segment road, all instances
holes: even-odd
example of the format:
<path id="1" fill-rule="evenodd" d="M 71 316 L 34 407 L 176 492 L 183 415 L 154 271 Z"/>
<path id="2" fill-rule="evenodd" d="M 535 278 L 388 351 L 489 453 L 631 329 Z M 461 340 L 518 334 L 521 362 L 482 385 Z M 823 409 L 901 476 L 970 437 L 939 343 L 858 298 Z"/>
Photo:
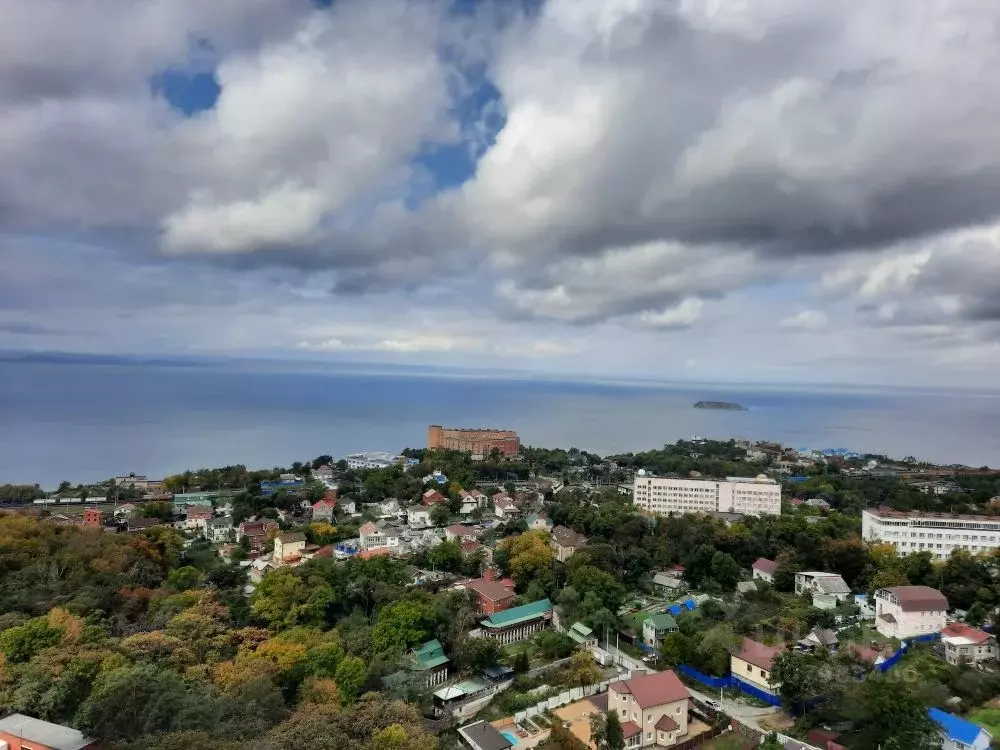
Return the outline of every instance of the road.
<path id="1" fill-rule="evenodd" d="M 719 695 L 702 692 L 688 686 L 689 691 L 693 697 L 702 701 L 710 701 L 721 704 L 724 713 L 759 731 L 766 731 L 758 724 L 761 718 L 779 713 L 780 709 L 776 707 L 762 707 L 750 706 L 743 703 L 726 698 L 719 700 Z"/>

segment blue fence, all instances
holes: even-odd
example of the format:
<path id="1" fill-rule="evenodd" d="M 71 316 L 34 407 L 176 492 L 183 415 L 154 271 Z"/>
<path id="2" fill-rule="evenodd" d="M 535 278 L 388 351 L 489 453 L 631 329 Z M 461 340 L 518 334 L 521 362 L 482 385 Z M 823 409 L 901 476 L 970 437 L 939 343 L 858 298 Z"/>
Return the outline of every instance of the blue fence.
<path id="1" fill-rule="evenodd" d="M 781 702 L 780 697 L 767 692 L 749 683 L 745 682 L 735 675 L 730 675 L 732 685 L 747 694 L 772 706 L 781 707 Z"/>
<path id="2" fill-rule="evenodd" d="M 716 689 L 724 688 L 731 686 L 730 674 L 719 678 L 707 675 L 694 668 L 689 665 L 681 664 L 676 668 L 680 673 L 709 687 Z"/>
<path id="3" fill-rule="evenodd" d="M 940 639 L 940 633 L 931 633 L 917 636 L 905 641 L 903 641 L 898 651 L 889 657 L 881 664 L 875 666 L 876 671 L 881 672 L 886 672 L 897 664 L 908 652 L 911 644 L 917 643 L 931 643 Z"/>

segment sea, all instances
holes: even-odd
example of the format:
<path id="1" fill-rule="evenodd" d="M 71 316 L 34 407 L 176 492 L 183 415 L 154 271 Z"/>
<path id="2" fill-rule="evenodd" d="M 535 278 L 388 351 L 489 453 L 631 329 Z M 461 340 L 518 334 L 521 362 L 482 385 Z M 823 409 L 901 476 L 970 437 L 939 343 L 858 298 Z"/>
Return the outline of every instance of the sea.
<path id="1" fill-rule="evenodd" d="M 516 375 L 502 377 L 384 368 L 313 367 L 302 371 L 281 368 L 214 364 L 0 361 L 0 483 L 29 483 L 52 489 L 62 480 L 87 483 L 130 471 L 157 477 L 190 469 L 240 464 L 253 468 L 281 466 L 327 454 L 335 457 L 358 451 L 399 451 L 407 447 L 424 447 L 428 425 L 514 429 L 527 445 L 584 449 L 604 455 L 653 449 L 685 437 L 768 439 L 796 448 L 821 449 L 837 448 L 975 466 L 1000 465 L 1000 393 L 896 388 L 888 389 L 566 380 Z M 696 400 L 735 401 L 747 407 L 746 412 L 694 409 Z"/>

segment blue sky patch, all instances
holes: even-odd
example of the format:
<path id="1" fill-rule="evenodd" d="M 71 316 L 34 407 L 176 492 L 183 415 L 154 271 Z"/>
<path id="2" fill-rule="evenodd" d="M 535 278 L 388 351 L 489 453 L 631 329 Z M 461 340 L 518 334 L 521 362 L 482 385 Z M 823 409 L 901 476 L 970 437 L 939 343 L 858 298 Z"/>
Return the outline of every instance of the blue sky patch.
<path id="1" fill-rule="evenodd" d="M 167 70 L 153 77 L 151 84 L 153 93 L 164 97 L 174 108 L 190 117 L 200 112 L 212 109 L 215 105 L 221 92 L 221 88 L 213 72 L 192 72 L 180 70 Z"/>

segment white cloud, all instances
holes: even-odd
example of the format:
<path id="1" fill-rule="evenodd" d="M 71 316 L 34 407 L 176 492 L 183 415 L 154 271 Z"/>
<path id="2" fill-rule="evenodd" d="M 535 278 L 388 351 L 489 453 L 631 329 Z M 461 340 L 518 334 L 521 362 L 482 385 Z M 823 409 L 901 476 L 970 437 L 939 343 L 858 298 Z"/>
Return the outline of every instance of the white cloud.
<path id="1" fill-rule="evenodd" d="M 826 313 L 820 310 L 803 310 L 796 314 L 781 321 L 781 327 L 786 329 L 793 330 L 813 331 L 825 328 L 828 324 L 828 317 Z"/>

